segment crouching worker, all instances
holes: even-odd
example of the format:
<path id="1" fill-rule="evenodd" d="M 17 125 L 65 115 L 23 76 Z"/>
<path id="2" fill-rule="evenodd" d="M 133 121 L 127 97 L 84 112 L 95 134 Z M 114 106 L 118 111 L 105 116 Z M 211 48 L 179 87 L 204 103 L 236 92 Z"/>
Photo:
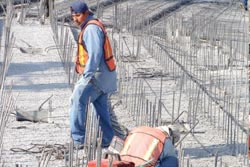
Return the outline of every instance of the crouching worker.
<path id="1" fill-rule="evenodd" d="M 147 127 L 145 126 L 136 128 L 131 131 L 124 141 L 118 137 L 114 137 L 109 148 L 110 152 L 106 155 L 110 154 L 111 155 L 116 155 L 118 156 L 117 160 L 113 161 L 112 164 L 113 167 L 178 167 L 178 163 L 177 154 L 174 145 L 180 139 L 180 135 L 179 131 L 178 126 L 174 125 L 167 126 L 162 126 L 155 128 Z M 103 159 L 101 162 L 101 167 L 107 167 L 109 163 L 109 159 Z M 96 167 L 97 161 L 92 161 L 87 165 L 90 167 Z"/>
<path id="2" fill-rule="evenodd" d="M 180 138 L 179 128 L 175 125 L 170 125 L 168 126 L 161 126 L 156 128 L 146 127 L 140 127 L 136 128 L 130 132 L 125 141 L 123 148 L 120 153 L 121 160 L 125 161 L 134 162 L 136 166 L 144 166 L 167 167 L 178 167 L 178 163 L 177 154 L 174 145 Z"/>

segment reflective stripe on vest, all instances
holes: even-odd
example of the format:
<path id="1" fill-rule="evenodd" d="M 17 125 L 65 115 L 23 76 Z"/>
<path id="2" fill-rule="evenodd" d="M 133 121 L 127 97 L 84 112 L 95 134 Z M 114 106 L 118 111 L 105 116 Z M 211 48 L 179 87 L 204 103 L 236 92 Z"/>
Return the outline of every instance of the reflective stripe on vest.
<path id="1" fill-rule="evenodd" d="M 82 74 L 83 74 L 84 70 L 85 67 L 88 59 L 88 54 L 85 47 L 83 41 L 82 43 L 83 32 L 82 30 L 79 34 L 78 39 L 77 57 L 76 60 L 75 65 L 76 63 L 75 69 L 77 73 Z"/>
<path id="2" fill-rule="evenodd" d="M 111 45 L 109 40 L 105 29 L 101 22 L 100 22 L 97 20 L 90 20 L 84 27 L 80 33 L 79 32 L 78 41 L 78 47 L 76 63 L 76 72 L 80 74 L 82 74 L 86 65 L 88 58 L 88 53 L 84 43 L 83 42 L 83 37 L 84 31 L 87 26 L 87 25 L 92 24 L 98 25 L 102 30 L 104 34 L 104 42 L 103 46 L 104 50 L 104 56 L 105 62 L 109 70 L 110 71 L 114 71 L 116 67 L 115 64 L 114 58 L 113 57 Z"/>
<path id="3" fill-rule="evenodd" d="M 144 163 L 148 161 L 153 159 L 152 166 L 156 163 L 163 149 L 163 147 L 166 137 L 168 137 L 167 135 L 158 129 L 149 127 L 139 127 L 130 132 L 128 136 L 125 141 L 124 146 L 120 153 L 121 157 L 122 160 L 127 161 L 134 162 L 136 166 Z"/>

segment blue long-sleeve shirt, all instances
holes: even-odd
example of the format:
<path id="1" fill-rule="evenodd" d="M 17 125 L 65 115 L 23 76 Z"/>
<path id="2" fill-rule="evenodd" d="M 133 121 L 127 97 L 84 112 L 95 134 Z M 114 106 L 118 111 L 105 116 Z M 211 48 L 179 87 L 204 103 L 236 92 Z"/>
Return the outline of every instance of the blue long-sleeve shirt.
<path id="1" fill-rule="evenodd" d="M 99 88 L 105 93 L 108 93 L 116 91 L 117 87 L 117 78 L 116 71 L 111 72 L 109 71 L 104 59 L 104 51 L 103 47 L 104 41 L 104 33 L 101 28 L 97 25 L 93 24 L 89 24 L 85 29 L 83 36 L 83 42 L 85 43 L 86 49 L 88 53 L 88 60 L 82 77 L 87 82 L 92 81 Z M 85 26 L 88 21 L 94 19 L 92 15 L 89 15 L 85 21 L 81 24 L 81 29 Z"/>

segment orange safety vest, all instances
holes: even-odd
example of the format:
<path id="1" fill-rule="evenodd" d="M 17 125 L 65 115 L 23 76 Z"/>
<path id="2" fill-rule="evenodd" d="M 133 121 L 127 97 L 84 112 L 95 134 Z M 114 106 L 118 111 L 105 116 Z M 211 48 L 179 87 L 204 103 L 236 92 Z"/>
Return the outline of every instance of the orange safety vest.
<path id="1" fill-rule="evenodd" d="M 132 130 L 128 136 L 125 141 L 124 146 L 120 153 L 121 159 L 124 161 L 134 162 L 136 166 L 140 165 L 144 163 L 153 159 L 152 165 L 150 166 L 154 166 L 159 158 L 161 153 L 162 153 L 165 140 L 168 136 L 168 135 L 164 133 L 160 130 L 155 128 L 147 127 L 143 126 L 145 127 L 140 127 L 133 130 Z"/>
<path id="2" fill-rule="evenodd" d="M 77 56 L 75 64 L 75 69 L 77 73 L 82 74 L 84 73 L 84 69 L 87 63 L 88 59 L 88 53 L 84 43 L 83 40 L 82 40 L 85 29 L 89 24 L 95 24 L 99 26 L 102 30 L 104 33 L 104 47 L 103 45 L 104 50 L 104 54 L 105 62 L 109 70 L 110 71 L 114 71 L 116 67 L 115 62 L 112 51 L 112 48 L 106 31 L 102 23 L 96 19 L 95 20 L 91 20 L 87 23 L 79 34 L 78 39 L 78 45 Z"/>
<path id="3" fill-rule="evenodd" d="M 135 167 L 135 164 L 132 162 L 121 161 L 113 160 L 112 163 L 112 167 Z M 101 167 L 109 167 L 110 160 L 108 159 L 102 159 L 101 162 Z M 95 160 L 91 160 L 93 161 L 88 162 L 88 167 L 97 167 L 97 161 Z"/>

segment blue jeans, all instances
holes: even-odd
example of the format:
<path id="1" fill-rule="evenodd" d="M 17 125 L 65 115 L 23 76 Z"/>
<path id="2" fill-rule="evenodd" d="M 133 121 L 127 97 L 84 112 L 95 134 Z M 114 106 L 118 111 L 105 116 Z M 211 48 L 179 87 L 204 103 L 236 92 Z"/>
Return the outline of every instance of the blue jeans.
<path id="1" fill-rule="evenodd" d="M 155 167 L 177 167 L 179 166 L 178 163 L 177 155 L 174 147 L 171 140 L 170 139 L 166 139 L 164 143 L 163 152 L 162 152 L 158 161 Z"/>
<path id="2" fill-rule="evenodd" d="M 247 8 L 248 4 L 248 0 L 243 0 L 244 7 Z"/>
<path id="3" fill-rule="evenodd" d="M 102 144 L 103 147 L 109 146 L 110 143 L 114 135 L 113 128 L 112 129 L 108 108 L 108 96 L 105 92 L 104 94 L 95 84 L 94 85 L 92 80 L 88 81 L 87 82 L 85 78 L 81 78 L 77 83 L 72 94 L 71 98 L 70 115 L 70 119 L 71 135 L 75 144 L 82 144 L 84 143 L 85 133 L 86 111 L 86 105 L 88 105 L 89 98 L 91 100 L 90 101 L 93 105 L 96 112 L 96 115 L 100 117 L 100 126 L 103 133 L 103 137 Z"/>

